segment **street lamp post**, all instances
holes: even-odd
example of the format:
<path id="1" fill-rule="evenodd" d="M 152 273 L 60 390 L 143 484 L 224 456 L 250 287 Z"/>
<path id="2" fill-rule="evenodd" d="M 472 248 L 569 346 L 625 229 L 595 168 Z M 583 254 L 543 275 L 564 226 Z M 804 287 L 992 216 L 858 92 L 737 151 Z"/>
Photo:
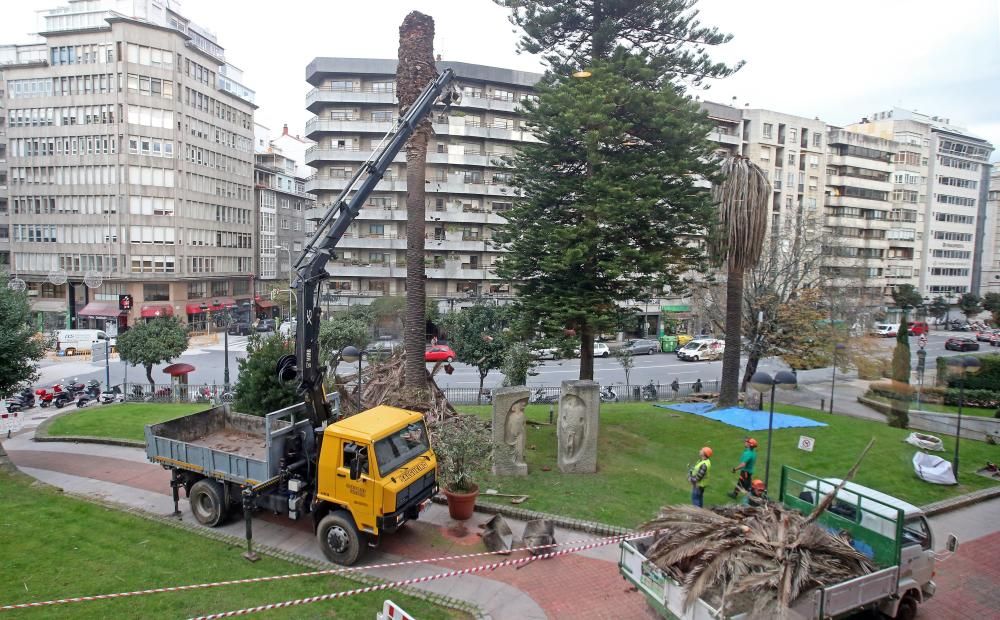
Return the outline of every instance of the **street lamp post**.
<path id="1" fill-rule="evenodd" d="M 957 418 L 957 423 L 953 464 L 953 471 L 955 476 L 956 482 L 959 480 L 959 457 L 960 439 L 962 416 L 962 409 L 964 401 L 964 392 L 966 375 L 976 374 L 980 369 L 981 365 L 979 359 L 973 356 L 954 356 L 947 359 L 947 365 L 949 369 L 953 374 L 957 374 L 959 379 L 959 396 Z"/>
<path id="2" fill-rule="evenodd" d="M 289 299 L 288 320 L 292 320 L 292 295 L 291 291 L 293 286 L 293 268 L 291 260 L 291 249 L 287 246 L 275 245 L 275 250 L 282 250 L 286 251 L 288 259 L 288 277 Z"/>
<path id="3" fill-rule="evenodd" d="M 797 378 L 793 373 L 786 371 L 780 371 L 773 377 L 764 371 L 758 371 L 751 377 L 750 384 L 763 395 L 766 391 L 770 390 L 771 398 L 768 425 L 767 448 L 765 471 L 765 488 L 769 483 L 769 476 L 772 445 L 773 423 L 775 392 L 775 386 L 787 390 L 794 389 L 797 384 Z"/>
<path id="4" fill-rule="evenodd" d="M 363 408 L 362 393 L 362 352 L 358 348 L 348 344 L 341 353 L 341 358 L 348 363 L 353 363 L 356 361 L 358 364 L 358 403 L 359 411 Z"/>
<path id="5" fill-rule="evenodd" d="M 837 343 L 834 348 L 833 355 L 833 365 L 831 386 L 830 399 L 830 408 L 829 413 L 834 414 L 834 393 L 836 377 L 838 354 L 845 350 L 846 346 L 841 343 Z"/>

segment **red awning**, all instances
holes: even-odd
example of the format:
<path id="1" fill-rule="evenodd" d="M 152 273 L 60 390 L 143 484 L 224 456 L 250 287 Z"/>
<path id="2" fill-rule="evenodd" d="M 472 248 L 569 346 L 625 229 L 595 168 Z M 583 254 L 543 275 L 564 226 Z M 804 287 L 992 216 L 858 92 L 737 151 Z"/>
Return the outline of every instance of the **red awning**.
<path id="1" fill-rule="evenodd" d="M 218 297 L 211 299 L 212 303 L 210 308 L 213 312 L 225 309 L 225 308 L 236 305 L 236 300 L 231 297 Z"/>
<path id="2" fill-rule="evenodd" d="M 190 315 L 200 314 L 206 311 L 201 308 L 199 303 L 190 303 L 186 305 L 186 313 Z"/>
<path id="3" fill-rule="evenodd" d="M 174 316 L 174 311 L 173 306 L 169 304 L 158 305 L 156 304 L 144 304 L 141 308 L 141 318 L 152 318 Z"/>
<path id="4" fill-rule="evenodd" d="M 163 372 L 172 376 L 182 376 L 194 371 L 195 367 L 189 364 L 183 363 L 175 363 L 164 368 Z"/>
<path id="5" fill-rule="evenodd" d="M 105 301 L 99 302 L 95 301 L 89 303 L 83 308 L 77 312 L 77 315 L 83 317 L 101 317 L 110 318 L 118 316 L 125 313 L 119 310 L 118 303 L 114 301 Z"/>
<path id="6" fill-rule="evenodd" d="M 276 305 L 273 301 L 267 300 L 259 300 L 255 302 L 258 307 L 263 309 L 268 308 L 275 307 Z"/>

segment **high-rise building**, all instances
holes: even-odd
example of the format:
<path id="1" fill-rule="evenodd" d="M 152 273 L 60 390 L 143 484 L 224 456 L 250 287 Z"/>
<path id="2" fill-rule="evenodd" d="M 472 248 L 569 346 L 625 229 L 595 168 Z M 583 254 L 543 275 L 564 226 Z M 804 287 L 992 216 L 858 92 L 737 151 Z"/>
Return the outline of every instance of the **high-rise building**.
<path id="1" fill-rule="evenodd" d="M 983 273 L 979 294 L 984 295 L 988 293 L 1000 293 L 1000 167 L 994 165 L 991 172 L 987 200 L 987 214 L 985 220 L 985 240 L 982 259 Z"/>
<path id="2" fill-rule="evenodd" d="M 492 245 L 493 229 L 504 222 L 502 214 L 512 206 L 511 174 L 503 170 L 499 160 L 514 153 L 519 144 L 535 139 L 523 126 L 519 103 L 532 95 L 540 74 L 464 63 L 438 61 L 438 69 L 453 68 L 463 99 L 446 113 L 438 109 L 431 118 L 434 132 L 428 146 L 426 177 L 426 294 L 445 309 L 480 296 L 509 297 L 513 291 L 495 275 L 494 263 L 502 250 Z M 315 116 L 306 123 L 306 136 L 317 143 L 306 152 L 306 163 L 317 169 L 305 187 L 318 198 L 313 218 L 317 218 L 332 203 L 399 117 L 395 89 L 396 60 L 316 58 L 307 66 L 306 79 L 314 88 L 307 95 L 307 107 Z M 406 201 L 405 153 L 399 154 L 338 246 L 338 256 L 328 264 L 330 309 L 370 300 L 382 295 L 401 295 L 405 293 Z"/>
<path id="3" fill-rule="evenodd" d="M 10 268 L 27 281 L 35 310 L 46 313 L 49 326 L 118 328 L 154 316 L 173 315 L 194 323 L 203 322 L 207 310 L 250 300 L 255 269 L 253 186 L 253 91 L 242 85 L 240 71 L 226 60 L 223 49 L 214 36 L 178 13 L 172 0 L 69 0 L 65 6 L 43 13 L 42 42 L 17 49 L 3 68 L 7 145 Z M 129 293 L 135 302 L 132 312 L 119 312 L 118 297 Z"/>
<path id="4" fill-rule="evenodd" d="M 981 251 L 985 242 L 984 222 L 989 181 L 989 158 L 993 148 L 991 144 L 950 123 L 949 119 L 926 115 L 898 108 L 874 114 L 846 128 L 851 131 L 877 136 L 900 144 L 894 160 L 892 208 L 906 218 L 915 218 L 918 236 L 914 254 L 919 271 L 915 280 L 922 294 L 931 297 L 941 296 L 955 300 L 963 293 L 978 290 L 982 274 Z"/>

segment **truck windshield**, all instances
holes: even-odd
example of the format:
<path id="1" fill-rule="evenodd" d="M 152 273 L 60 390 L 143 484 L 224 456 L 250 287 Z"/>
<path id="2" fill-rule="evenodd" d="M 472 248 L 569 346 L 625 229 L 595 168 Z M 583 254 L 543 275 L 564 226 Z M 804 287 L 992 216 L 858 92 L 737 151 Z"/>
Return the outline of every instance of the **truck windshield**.
<path id="1" fill-rule="evenodd" d="M 375 442 L 375 452 L 380 476 L 384 477 L 402 465 L 429 450 L 428 435 L 424 423 L 420 421 L 411 424 L 382 439 Z"/>

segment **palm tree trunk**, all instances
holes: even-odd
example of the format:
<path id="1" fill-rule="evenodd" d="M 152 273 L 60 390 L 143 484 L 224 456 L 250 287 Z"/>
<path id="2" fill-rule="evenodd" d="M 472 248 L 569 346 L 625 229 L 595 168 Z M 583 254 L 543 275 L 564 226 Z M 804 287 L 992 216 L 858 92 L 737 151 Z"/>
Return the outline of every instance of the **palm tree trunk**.
<path id="1" fill-rule="evenodd" d="M 585 323 L 581 326 L 580 333 L 580 367 L 579 380 L 593 380 L 594 376 L 594 358 L 593 354 L 594 344 L 594 329 L 589 323 Z"/>
<path id="2" fill-rule="evenodd" d="M 404 381 L 408 391 L 418 392 L 426 389 L 427 373 L 424 359 L 426 323 L 425 318 L 425 274 L 424 259 L 425 237 L 425 200 L 426 154 L 431 124 L 425 118 L 406 145 L 407 163 L 406 170 L 407 192 L 406 306 L 404 332 L 404 346 L 405 352 Z M 407 15 L 400 29 L 399 60 L 397 71 L 397 94 L 401 113 L 413 104 L 423 89 L 437 74 L 433 57 L 434 22 L 431 17 L 415 11 Z"/>
<path id="3" fill-rule="evenodd" d="M 740 367 L 742 310 L 743 296 L 743 281 L 744 275 L 741 270 L 730 267 L 727 278 L 725 349 L 723 359 L 722 377 L 718 402 L 719 407 L 726 407 L 735 406 L 738 402 L 740 383 L 739 379 Z"/>

